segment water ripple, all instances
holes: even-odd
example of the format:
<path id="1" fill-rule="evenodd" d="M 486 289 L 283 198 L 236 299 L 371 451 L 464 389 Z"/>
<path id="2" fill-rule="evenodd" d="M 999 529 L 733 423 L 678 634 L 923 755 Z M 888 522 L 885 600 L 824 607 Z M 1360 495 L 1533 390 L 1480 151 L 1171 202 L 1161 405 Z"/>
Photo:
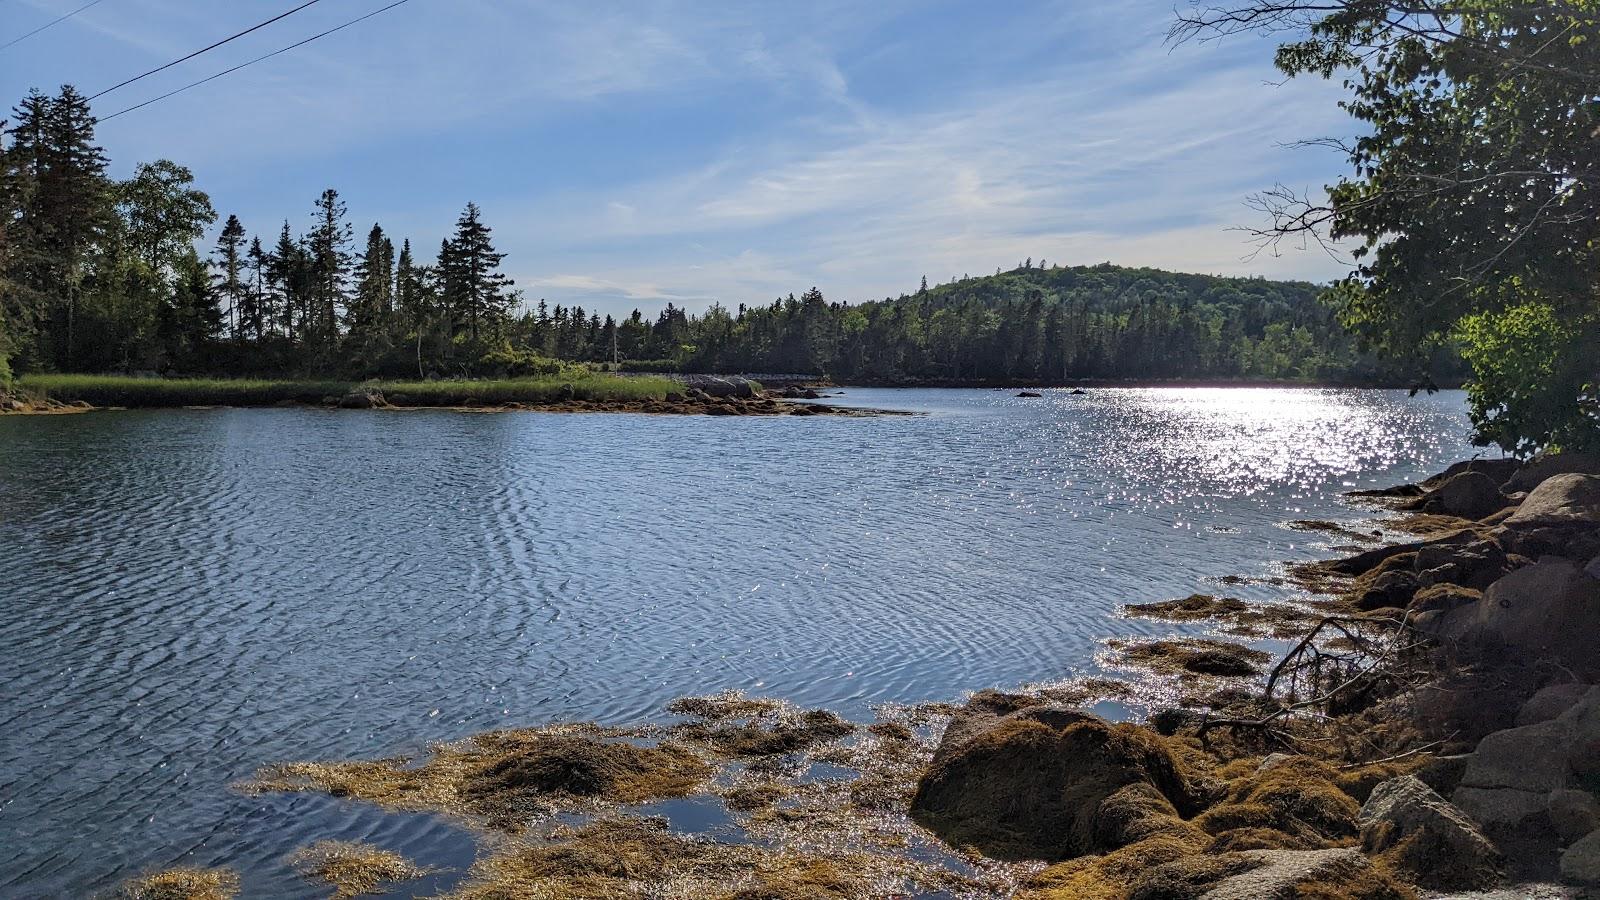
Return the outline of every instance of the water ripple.
<path id="1" fill-rule="evenodd" d="M 429 743 L 496 726 L 584 718 L 629 721 L 658 717 L 672 696 L 737 687 L 864 716 L 872 703 L 952 698 L 969 689 L 1084 673 L 1106 634 L 1170 633 L 1170 625 L 1116 618 L 1116 606 L 1204 590 L 1219 575 L 1259 575 L 1319 548 L 1278 525 L 1289 518 L 1354 518 L 1339 492 L 1416 477 L 1468 453 L 1461 394 L 1409 398 L 1402 392 L 1306 390 L 1109 390 L 1022 400 L 1000 391 L 849 391 L 843 402 L 926 411 L 914 418 L 753 420 L 624 416 L 369 414 L 287 410 L 175 411 L 0 419 L 0 684 L 0 895 L 35 898 L 92 893 L 142 869 L 179 863 L 238 866 L 250 896 L 305 895 L 283 856 L 318 838 L 364 839 L 465 867 L 475 852 L 468 837 L 428 817 L 386 816 L 326 797 L 241 797 L 226 786 L 266 761 L 421 752 Z"/>

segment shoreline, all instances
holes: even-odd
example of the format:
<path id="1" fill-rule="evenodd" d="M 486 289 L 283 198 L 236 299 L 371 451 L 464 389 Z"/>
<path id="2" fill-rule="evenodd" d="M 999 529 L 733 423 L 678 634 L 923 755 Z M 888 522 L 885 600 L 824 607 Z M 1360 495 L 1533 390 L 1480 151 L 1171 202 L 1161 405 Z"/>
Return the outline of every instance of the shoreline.
<path id="1" fill-rule="evenodd" d="M 420 760 L 269 765 L 239 788 L 247 793 L 322 792 L 394 810 L 442 813 L 492 847 L 449 897 L 496 897 L 536 888 L 565 896 L 601 897 L 671 888 L 686 870 L 705 880 L 708 898 L 898 896 L 904 887 L 1033 900 L 1190 900 L 1313 895 L 1336 900 L 1407 900 L 1421 891 L 1460 892 L 1558 880 L 1596 886 L 1588 844 L 1600 845 L 1600 802 L 1580 778 L 1528 788 L 1501 771 L 1499 746 L 1520 737 L 1516 764 L 1551 772 L 1543 758 L 1600 746 L 1596 661 L 1542 649 L 1561 669 L 1534 673 L 1471 628 L 1450 632 L 1441 621 L 1490 614 L 1518 582 L 1555 566 L 1582 589 L 1600 588 L 1600 508 L 1548 502 L 1550 490 L 1600 489 L 1596 460 L 1556 458 L 1527 462 L 1476 459 L 1411 486 L 1349 496 L 1352 503 L 1398 515 L 1394 529 L 1420 531 L 1418 539 L 1288 568 L 1304 602 L 1250 602 L 1206 595 L 1127 607 L 1125 615 L 1210 625 L 1220 636 L 1291 641 L 1287 656 L 1270 657 L 1232 640 L 1203 638 L 1106 643 L 1121 661 L 1104 668 L 1138 670 L 1169 689 L 1145 723 L 1110 722 L 1081 711 L 1098 700 L 1134 697 L 1134 685 L 1108 677 L 973 694 L 963 702 L 884 708 L 871 725 L 740 693 L 681 699 L 666 707 L 680 722 L 653 726 L 555 725 L 490 732 L 442 746 Z M 677 798 L 705 798 L 727 810 L 743 839 L 678 834 L 639 809 Z M 1289 526 L 1336 537 L 1362 534 L 1336 523 L 1296 522 Z M 1537 614 L 1518 640 L 1561 640 Z M 808 781 L 813 762 L 855 774 Z M 1600 751 L 1558 766 L 1600 768 Z M 662 859 L 616 870 L 603 859 Z M 387 852 L 371 846 L 342 849 L 359 859 Z M 1538 798 L 1538 808 L 1508 802 L 1514 791 Z M 1551 603 L 1546 579 L 1526 602 Z"/>
<path id="2" fill-rule="evenodd" d="M 13 394 L 0 393 L 0 415 L 54 415 L 95 411 L 142 409 L 282 408 L 403 411 L 422 410 L 469 412 L 625 413 L 657 415 L 867 417 L 914 414 L 907 412 L 805 402 L 823 396 L 812 390 L 787 387 L 769 391 L 756 382 L 741 378 L 706 377 L 687 384 L 672 381 L 603 377 L 502 381 L 355 383 L 323 382 L 194 381 L 130 378 L 67 378 L 22 380 Z"/>

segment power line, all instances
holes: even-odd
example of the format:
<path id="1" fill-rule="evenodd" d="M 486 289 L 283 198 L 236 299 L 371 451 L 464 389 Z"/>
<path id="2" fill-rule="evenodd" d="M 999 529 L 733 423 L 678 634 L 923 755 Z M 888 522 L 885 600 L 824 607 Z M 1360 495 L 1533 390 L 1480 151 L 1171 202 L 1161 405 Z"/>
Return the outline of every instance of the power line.
<path id="1" fill-rule="evenodd" d="M 308 0 L 303 4 L 173 61 L 135 76 L 102 91 L 88 98 L 91 101 L 147 77 L 177 65 L 260 29 L 300 11 L 320 1 L 321 0 Z"/>
<path id="2" fill-rule="evenodd" d="M 137 110 L 222 77 L 247 67 L 290 51 L 374 17 L 382 13 L 411 1 L 409 0 L 397 0 L 372 12 L 273 52 L 253 59 L 135 105 L 97 119 L 100 123 Z"/>
<path id="3" fill-rule="evenodd" d="M 85 11 L 98 4 L 104 0 L 92 0 L 80 7 L 60 16 L 53 20 L 4 44 L 0 44 L 0 50 L 4 50 L 24 40 L 42 32 L 63 21 Z"/>

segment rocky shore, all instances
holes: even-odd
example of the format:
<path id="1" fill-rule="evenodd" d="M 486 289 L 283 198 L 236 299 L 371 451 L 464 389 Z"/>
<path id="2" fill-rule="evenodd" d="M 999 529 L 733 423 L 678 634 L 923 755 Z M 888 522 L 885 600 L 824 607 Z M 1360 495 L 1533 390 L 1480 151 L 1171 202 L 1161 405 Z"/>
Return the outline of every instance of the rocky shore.
<path id="1" fill-rule="evenodd" d="M 1108 665 L 1148 672 L 1146 684 L 1098 679 L 971 695 L 964 703 L 881 708 L 870 726 L 737 693 L 675 701 L 673 724 L 631 728 L 573 725 L 494 732 L 436 748 L 428 758 L 271 766 L 239 788 L 248 792 L 319 791 L 392 809 L 447 814 L 484 837 L 484 853 L 449 896 L 467 898 L 652 896 L 772 900 L 940 895 L 1058 900 L 1371 900 L 1600 896 L 1600 686 L 1600 458 L 1567 454 L 1528 461 L 1470 461 L 1423 482 L 1351 498 L 1385 508 L 1418 539 L 1382 545 L 1374 535 L 1319 522 L 1290 526 L 1342 536 L 1366 548 L 1341 559 L 1292 567 L 1290 576 L 1312 595 L 1300 604 L 1262 604 L 1206 595 L 1127 607 L 1130 616 L 1212 624 L 1220 634 L 1289 641 L 1282 657 L 1217 637 L 1108 643 Z M 308 848 L 306 873 L 334 888 L 400 881 L 421 867 L 377 847 Z M 227 897 L 238 879 L 225 870 L 176 870 L 128 883 L 129 897 Z M 648 809 L 674 798 L 709 798 L 730 814 L 737 836 L 681 834 Z M 1104 697 L 1148 702 L 1146 723 L 1110 722 L 1085 710 Z"/>

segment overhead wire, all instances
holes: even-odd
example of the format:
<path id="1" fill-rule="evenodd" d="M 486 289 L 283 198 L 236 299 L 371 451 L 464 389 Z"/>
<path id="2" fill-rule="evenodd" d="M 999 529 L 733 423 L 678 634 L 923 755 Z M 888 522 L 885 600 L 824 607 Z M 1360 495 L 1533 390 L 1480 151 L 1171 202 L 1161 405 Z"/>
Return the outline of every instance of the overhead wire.
<path id="1" fill-rule="evenodd" d="M 322 0 L 307 0 L 307 2 L 193 52 L 167 63 L 139 74 L 104 90 L 88 98 L 91 101 L 136 82 L 199 56 L 283 19 L 321 1 Z"/>
<path id="2" fill-rule="evenodd" d="M 104 122 L 148 106 L 250 66 L 290 51 L 345 29 L 409 2 L 411 0 L 397 0 L 387 5 L 364 15 L 280 49 L 229 68 L 140 103 L 99 118 L 98 121 Z"/>
<path id="3" fill-rule="evenodd" d="M 20 36 L 0 45 L 0 50 L 4 50 L 40 33 L 101 3 L 104 0 L 91 0 L 91 1 L 36 28 Z"/>

